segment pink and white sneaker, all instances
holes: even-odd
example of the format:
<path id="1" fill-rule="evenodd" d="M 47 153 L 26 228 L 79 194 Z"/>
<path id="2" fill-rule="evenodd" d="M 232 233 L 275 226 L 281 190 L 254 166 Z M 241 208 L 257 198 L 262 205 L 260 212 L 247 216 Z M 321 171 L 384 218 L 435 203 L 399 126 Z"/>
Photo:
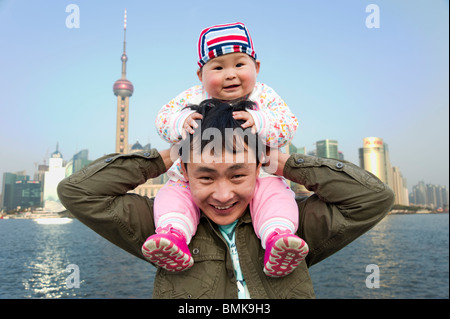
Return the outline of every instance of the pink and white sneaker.
<path id="1" fill-rule="evenodd" d="M 166 229 L 159 228 L 156 230 L 158 233 L 147 238 L 142 247 L 142 252 L 145 258 L 151 262 L 171 272 L 176 272 L 185 270 L 193 266 L 194 262 L 183 234 L 177 230 L 169 227 L 164 228 Z"/>
<path id="2" fill-rule="evenodd" d="M 266 249 L 264 261 L 264 273 L 270 277 L 282 277 L 292 273 L 299 264 L 304 260 L 308 253 L 309 249 L 305 241 L 299 237 L 290 233 L 282 233 L 275 232 L 269 236 L 266 245 Z"/>

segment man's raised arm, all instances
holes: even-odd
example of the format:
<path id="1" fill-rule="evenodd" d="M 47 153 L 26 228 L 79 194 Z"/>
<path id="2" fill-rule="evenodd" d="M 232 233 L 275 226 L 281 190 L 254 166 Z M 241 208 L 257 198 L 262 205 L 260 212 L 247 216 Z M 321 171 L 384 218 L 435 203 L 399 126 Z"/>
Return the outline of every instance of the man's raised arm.
<path id="1" fill-rule="evenodd" d="M 275 158 L 278 164 L 277 172 L 292 181 L 303 185 L 314 194 L 306 199 L 299 200 L 299 236 L 305 239 L 311 249 L 306 259 L 308 265 L 314 264 L 336 252 L 370 229 L 385 217 L 393 205 L 394 199 L 394 194 L 390 188 L 371 173 L 349 162 L 332 159 L 321 158 L 297 154 L 289 155 L 278 153 Z"/>
<path id="2" fill-rule="evenodd" d="M 58 186 L 58 195 L 63 205 L 79 220 L 99 234 L 123 249 L 141 258 L 141 245 L 148 236 L 154 233 L 153 208 L 153 200 L 136 194 L 128 193 L 139 185 L 145 183 L 147 179 L 156 177 L 165 172 L 171 163 L 168 149 L 159 153 L 156 149 L 124 155 L 113 154 L 102 157 L 92 163 L 88 166 L 63 180 Z"/>

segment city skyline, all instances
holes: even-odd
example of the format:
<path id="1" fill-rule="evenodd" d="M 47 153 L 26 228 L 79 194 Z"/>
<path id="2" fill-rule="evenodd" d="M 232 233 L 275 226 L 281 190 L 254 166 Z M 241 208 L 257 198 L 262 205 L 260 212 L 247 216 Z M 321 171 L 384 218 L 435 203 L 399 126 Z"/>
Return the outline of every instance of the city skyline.
<path id="1" fill-rule="evenodd" d="M 66 174 L 70 174 L 82 168 L 94 160 L 88 156 L 90 150 L 86 149 L 82 149 L 68 159 L 64 158 L 61 154 Z M 339 149 L 337 140 L 326 140 L 316 141 L 316 149 L 309 151 L 304 147 L 292 144 L 297 151 L 302 154 L 323 157 L 327 157 L 317 153 L 321 152 L 320 148 L 324 148 L 324 143 L 332 143 L 326 147 L 331 145 L 331 149 L 336 149 L 334 156 L 328 157 L 330 158 L 345 160 L 345 155 Z M 24 170 L 13 172 L 4 172 L 7 173 L 16 173 L 29 176 L 32 181 L 36 179 L 32 177 L 40 173 L 37 169 L 38 166 L 44 166 L 52 160 L 53 154 L 57 153 L 60 154 L 58 142 L 55 151 L 42 163 L 35 163 L 35 170 L 33 173 L 29 173 Z M 145 150 L 138 140 L 135 144 L 128 144 L 129 153 Z M 443 185 L 431 182 L 427 180 L 419 180 L 416 184 L 410 185 L 411 190 L 407 191 L 413 191 L 416 186 L 420 184 L 423 184 L 447 187 L 448 185 Z M 379 177 L 387 173 L 384 172 L 381 174 L 374 169 L 368 169 L 370 171 L 382 180 L 387 179 L 385 178 Z M 397 173 L 401 175 L 401 168 L 396 166 L 391 166 L 392 173 Z M 362 167 L 361 159 L 363 147 L 359 148 L 360 162 L 355 164 L 366 169 L 368 168 Z M 364 141 L 368 139 L 373 140 L 382 140 L 382 138 L 374 137 L 367 137 L 362 140 Z M 77 160 L 81 163 L 77 163 L 77 169 L 72 168 L 74 160 Z M 83 163 L 78 158 L 79 156 L 83 157 Z M 382 145 L 388 147 L 387 143 Z M 148 143 L 145 147 L 149 147 Z M 70 167 L 65 166 L 70 164 Z M 389 155 L 387 159 L 389 162 Z"/>
<path id="2" fill-rule="evenodd" d="M 156 133 L 154 121 L 159 108 L 184 89 L 198 83 L 195 74 L 195 47 L 198 34 L 202 28 L 212 24 L 241 21 L 249 26 L 262 67 L 258 80 L 270 85 L 283 97 L 299 120 L 300 126 L 293 141 L 294 145 L 311 149 L 316 141 L 327 139 L 337 140 L 346 159 L 358 165 L 358 152 L 364 137 L 375 136 L 382 138 L 389 146 L 392 165 L 401 169 L 409 190 L 420 181 L 448 186 L 448 1 L 425 4 L 415 1 L 376 1 L 380 23 L 378 28 L 369 28 L 366 20 L 375 12 L 368 10 L 369 3 L 359 3 L 324 1 L 314 4 L 303 1 L 292 3 L 293 11 L 266 1 L 251 3 L 229 2 L 244 8 L 238 11 L 225 8 L 218 13 L 214 4 L 188 6 L 180 1 L 174 10 L 173 4 L 117 2 L 107 6 L 81 1 L 75 3 L 79 11 L 79 27 L 69 28 L 66 20 L 74 11 L 55 1 L 37 1 L 26 5 L 5 1 L 0 4 L 0 35 L 7 49 L 0 52 L 4 72 L 1 84 L 4 100 L 0 105 L 9 120 L 1 126 L 2 159 L 0 173 L 26 170 L 28 175 L 34 175 L 34 162 L 42 163 L 46 153 L 50 154 L 58 141 L 65 160 L 82 149 L 89 149 L 91 160 L 114 151 L 116 106 L 112 85 L 120 76 L 120 63 L 123 41 L 123 11 L 127 8 L 128 21 L 127 38 L 127 76 L 136 88 L 130 103 L 129 144 L 138 142 L 160 149 L 169 147 Z M 273 23 L 262 23 L 263 18 L 270 18 L 273 13 L 284 18 Z"/>

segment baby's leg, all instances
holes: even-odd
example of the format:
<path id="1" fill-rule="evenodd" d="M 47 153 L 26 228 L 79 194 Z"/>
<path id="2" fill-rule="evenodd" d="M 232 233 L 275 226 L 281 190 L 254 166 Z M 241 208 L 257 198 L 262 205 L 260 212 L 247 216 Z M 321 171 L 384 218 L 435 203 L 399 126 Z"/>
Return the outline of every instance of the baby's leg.
<path id="1" fill-rule="evenodd" d="M 199 210 L 192 199 L 188 183 L 180 181 L 175 182 L 170 181 L 159 190 L 155 199 L 154 208 L 154 214 L 156 230 L 156 234 L 149 237 L 142 246 L 142 252 L 145 258 L 151 262 L 169 271 L 181 271 L 190 268 L 194 263 L 188 247 L 189 242 L 196 231 L 199 220 Z"/>
<path id="2" fill-rule="evenodd" d="M 258 178 L 253 199 L 250 204 L 250 210 L 252 215 L 252 219 L 255 231 L 257 235 L 261 240 L 262 247 L 265 248 L 268 237 L 272 233 L 277 229 L 281 231 L 293 234 L 298 230 L 298 220 L 299 216 L 297 204 L 295 200 L 295 194 L 281 177 L 274 176 L 270 177 Z"/>
<path id="3" fill-rule="evenodd" d="M 158 192 L 154 204 L 154 215 L 156 228 L 164 229 L 171 225 L 170 227 L 181 231 L 185 237 L 188 244 L 195 233 L 199 222 L 200 214 L 199 209 L 192 199 L 189 183 L 181 181 L 168 181 Z"/>
<path id="4" fill-rule="evenodd" d="M 296 235 L 298 227 L 298 208 L 295 198 L 295 194 L 284 181 L 282 178 L 274 176 L 272 177 L 258 178 L 254 198 L 250 204 L 250 208 L 255 231 L 257 235 L 261 240 L 262 247 L 266 250 L 264 261 L 264 271 L 268 276 L 277 277 L 285 276 L 291 273 L 304 259 L 309 251 L 308 246 L 305 241 Z"/>

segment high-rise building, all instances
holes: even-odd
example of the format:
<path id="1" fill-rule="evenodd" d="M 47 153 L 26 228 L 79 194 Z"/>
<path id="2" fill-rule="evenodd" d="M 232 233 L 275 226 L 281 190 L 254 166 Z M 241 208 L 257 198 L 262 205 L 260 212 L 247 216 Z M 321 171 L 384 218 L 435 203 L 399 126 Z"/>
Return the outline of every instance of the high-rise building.
<path id="1" fill-rule="evenodd" d="M 43 195 L 44 207 L 46 208 L 54 203 L 60 203 L 59 198 L 57 194 L 57 187 L 60 181 L 65 178 L 66 174 L 65 173 L 65 165 L 62 154 L 59 152 L 59 148 L 57 143 L 56 151 L 52 153 L 49 160 L 48 169 L 44 176 L 44 190 Z"/>
<path id="2" fill-rule="evenodd" d="M 427 190 L 424 182 L 422 181 L 421 180 L 418 184 L 413 186 L 413 189 L 411 199 L 414 204 L 419 205 L 426 205 L 427 203 Z"/>
<path id="3" fill-rule="evenodd" d="M 391 187 L 393 186 L 392 175 L 392 169 L 389 157 L 389 153 L 387 144 L 385 144 L 381 138 L 375 137 L 367 137 L 363 139 L 363 148 L 360 148 L 359 151 L 360 167 L 372 173 L 376 176 L 383 182 L 387 184 Z"/>
<path id="4" fill-rule="evenodd" d="M 306 151 L 306 147 L 297 147 L 295 152 L 291 152 L 290 150 L 289 154 L 290 154 L 294 153 L 306 155 L 307 153 Z"/>
<path id="5" fill-rule="evenodd" d="M 392 187 L 395 194 L 395 199 L 394 204 L 406 206 L 409 206 L 409 198 L 408 191 L 406 183 L 406 181 L 403 177 L 399 167 L 395 167 L 392 167 L 392 175 L 393 185 Z"/>
<path id="6" fill-rule="evenodd" d="M 32 181 L 27 174 L 23 170 L 22 172 L 12 173 L 4 173 L 3 176 L 2 186 L 3 191 L 2 195 L 1 206 L 5 211 L 10 211 L 20 207 L 22 209 L 41 206 L 41 194 L 42 186 L 40 181 Z"/>
<path id="7" fill-rule="evenodd" d="M 80 170 L 90 164 L 92 161 L 88 159 L 88 155 L 89 153 L 87 149 L 83 149 L 74 155 L 72 159 L 70 161 L 66 163 L 65 168 L 65 175 L 68 176 Z"/>
<path id="8" fill-rule="evenodd" d="M 127 23 L 126 21 L 127 17 L 125 8 L 124 19 L 124 30 L 123 53 L 121 57 L 122 65 L 122 74 L 121 78 L 114 83 L 113 88 L 114 93 L 117 97 L 117 110 L 116 133 L 116 139 L 115 152 L 123 154 L 128 152 L 128 142 L 129 98 L 133 94 L 134 88 L 131 82 L 126 79 L 126 63 L 128 59 L 126 53 L 126 31 Z"/>
<path id="9" fill-rule="evenodd" d="M 316 153 L 318 157 L 327 158 L 339 159 L 338 142 L 339 141 L 335 140 L 325 139 L 326 140 L 317 141 L 316 144 Z"/>
<path id="10" fill-rule="evenodd" d="M 40 181 L 30 180 L 25 181 L 18 181 L 14 186 L 14 198 L 13 200 L 16 206 L 20 206 L 22 208 L 37 208 L 42 206 L 41 198 L 41 194 L 42 186 Z"/>
<path id="11" fill-rule="evenodd" d="M 426 187 L 427 201 L 426 203 L 429 207 L 437 209 L 438 208 L 448 209 L 448 193 L 446 187 L 444 186 L 432 184 L 427 184 Z"/>
<path id="12" fill-rule="evenodd" d="M 442 208 L 448 211 L 449 205 L 449 194 L 448 190 L 446 186 L 440 186 L 440 189 L 442 201 Z"/>
<path id="13" fill-rule="evenodd" d="M 410 195 L 410 200 L 412 204 L 423 206 L 426 206 L 433 209 L 440 209 L 448 210 L 449 200 L 449 194 L 446 186 L 437 185 L 431 184 L 425 184 L 422 180 L 418 184 L 413 186 L 413 189 Z"/>

